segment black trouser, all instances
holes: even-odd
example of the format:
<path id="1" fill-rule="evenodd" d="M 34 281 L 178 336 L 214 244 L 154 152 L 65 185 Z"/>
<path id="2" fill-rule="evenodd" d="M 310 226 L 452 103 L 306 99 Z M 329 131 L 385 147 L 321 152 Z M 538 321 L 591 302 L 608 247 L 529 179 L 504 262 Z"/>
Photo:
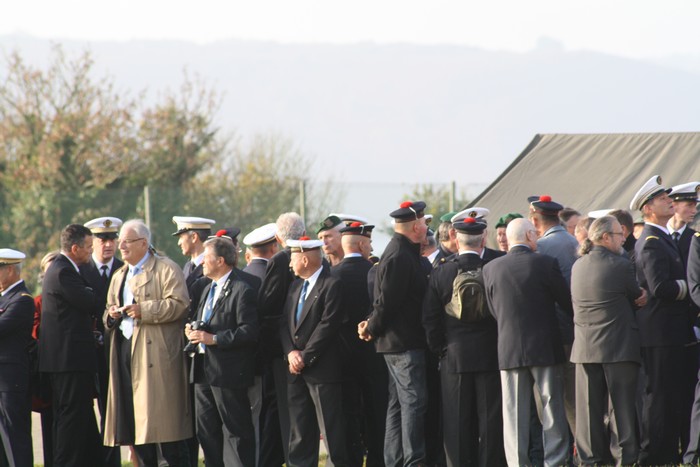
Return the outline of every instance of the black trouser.
<path id="1" fill-rule="evenodd" d="M 54 416 L 53 433 L 54 447 L 54 467 L 97 466 L 103 466 L 104 457 L 102 449 L 102 442 L 97 426 L 93 405 L 93 397 L 95 386 L 95 372 L 64 372 L 60 373 L 51 373 L 52 405 Z"/>
<path id="2" fill-rule="evenodd" d="M 695 347 L 675 346 L 664 347 L 642 347 L 642 357 L 647 375 L 647 384 L 645 392 L 644 417 L 642 428 L 642 437 L 639 463 L 645 465 L 659 465 L 680 463 L 679 445 L 682 452 L 687 449 L 690 435 L 690 421 L 697 370 L 697 357 Z"/>
<path id="3" fill-rule="evenodd" d="M 159 454 L 169 467 L 184 467 L 189 466 L 188 449 L 184 440 L 178 441 L 162 443 L 152 443 L 133 446 L 140 467 L 159 467 Z"/>

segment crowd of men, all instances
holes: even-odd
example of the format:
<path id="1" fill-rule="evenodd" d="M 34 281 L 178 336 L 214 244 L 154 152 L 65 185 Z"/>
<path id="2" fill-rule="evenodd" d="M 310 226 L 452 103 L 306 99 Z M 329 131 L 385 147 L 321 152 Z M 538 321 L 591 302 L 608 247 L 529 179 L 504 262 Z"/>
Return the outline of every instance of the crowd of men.
<path id="1" fill-rule="evenodd" d="M 196 466 L 200 447 L 207 466 L 311 467 L 318 464 L 320 438 L 329 454 L 326 465 L 345 466 L 653 465 L 696 464 L 700 459 L 700 397 L 697 317 L 700 303 L 700 235 L 689 227 L 697 213 L 699 181 L 665 188 L 657 175 L 640 187 L 629 207 L 642 218 L 636 223 L 630 211 L 605 209 L 584 216 L 544 195 L 523 200 L 524 215 L 509 212 L 494 222 L 498 250 L 487 247 L 490 210 L 478 206 L 442 215 L 434 232 L 426 203 L 406 201 L 389 214 L 395 232 L 379 260 L 371 254 L 373 225 L 360 216 L 332 214 L 308 231 L 300 215 L 290 212 L 240 238 L 236 226 L 213 231 L 214 219 L 175 216 L 177 243 L 188 260 L 182 268 L 153 247 L 149 228 L 143 221 L 103 217 L 63 228 L 59 250 L 44 258 L 41 296 L 32 297 L 21 278 L 22 252 L 0 248 L 0 465 L 33 466 L 30 410 L 41 411 L 45 466 L 121 466 L 119 446 L 130 446 L 136 466 Z"/>

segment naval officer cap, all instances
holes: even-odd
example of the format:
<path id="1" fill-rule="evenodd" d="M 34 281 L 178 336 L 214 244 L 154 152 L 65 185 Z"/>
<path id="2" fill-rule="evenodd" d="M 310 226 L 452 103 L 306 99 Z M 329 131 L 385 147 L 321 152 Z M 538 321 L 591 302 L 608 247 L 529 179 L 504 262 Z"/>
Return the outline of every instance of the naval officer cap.
<path id="1" fill-rule="evenodd" d="M 472 235 L 482 234 L 487 227 L 486 224 L 473 217 L 467 217 L 462 220 L 453 223 L 453 227 L 454 227 L 456 231 Z"/>
<path id="2" fill-rule="evenodd" d="M 671 189 L 667 189 L 661 185 L 662 181 L 661 176 L 655 175 L 648 180 L 637 192 L 634 196 L 630 204 L 630 210 L 634 211 L 642 209 L 645 204 L 657 196 L 663 193 L 669 193 Z"/>
<path id="3" fill-rule="evenodd" d="M 341 235 L 359 235 L 367 237 L 371 237 L 372 231 L 375 226 L 373 225 L 363 224 L 359 222 L 352 222 L 351 224 L 345 227 L 340 230 Z"/>
<path id="4" fill-rule="evenodd" d="M 590 211 L 587 216 L 593 219 L 597 219 L 608 215 L 613 211 L 616 209 L 602 209 L 598 210 Z"/>
<path id="5" fill-rule="evenodd" d="M 246 246 L 255 247 L 263 246 L 276 240 L 276 234 L 277 228 L 275 223 L 269 223 L 265 225 L 257 228 L 250 232 L 243 238 L 243 242 Z"/>
<path id="6" fill-rule="evenodd" d="M 424 211 L 426 207 L 426 203 L 422 201 L 404 201 L 399 208 L 391 212 L 390 216 L 394 219 L 395 223 L 404 223 L 414 221 L 423 217 L 424 217 Z"/>
<path id="7" fill-rule="evenodd" d="M 332 229 L 344 222 L 337 216 L 332 214 L 319 223 L 319 227 L 316 232 L 317 235 L 321 232 Z"/>
<path id="8" fill-rule="evenodd" d="M 339 218 L 343 222 L 347 225 L 353 222 L 359 222 L 363 224 L 368 224 L 369 220 L 364 217 L 352 214 L 344 213 L 332 213 L 328 216 L 335 216 Z"/>
<path id="9" fill-rule="evenodd" d="M 471 207 L 456 213 L 450 220 L 452 223 L 464 221 L 465 219 L 470 217 L 475 219 L 480 222 L 486 225 L 485 217 L 486 217 L 491 213 L 487 208 L 475 207 Z"/>
<path id="10" fill-rule="evenodd" d="M 177 225 L 177 231 L 172 234 L 172 236 L 177 236 L 185 232 L 196 230 L 210 230 L 215 221 L 207 218 L 186 216 L 173 216 L 172 221 Z"/>
<path id="11" fill-rule="evenodd" d="M 691 182 L 672 187 L 671 191 L 669 195 L 673 201 L 691 201 L 698 202 L 698 191 L 700 188 L 700 182 Z"/>
<path id="12" fill-rule="evenodd" d="M 311 239 L 307 236 L 303 236 L 297 240 L 292 240 L 294 239 L 287 240 L 286 245 L 290 248 L 292 253 L 303 253 L 308 251 L 319 250 L 323 245 L 323 241 Z"/>
<path id="13" fill-rule="evenodd" d="M 226 227 L 217 231 L 214 235 L 209 236 L 208 238 L 226 238 L 232 241 L 237 241 L 237 238 L 241 231 L 240 228 L 231 226 L 233 227 Z"/>
<path id="14" fill-rule="evenodd" d="M 22 262 L 26 258 L 25 254 L 19 251 L 7 248 L 2 248 L 0 251 L 0 266 L 5 266 L 9 265 L 18 264 Z"/>
<path id="15" fill-rule="evenodd" d="M 102 217 L 93 219 L 84 224 L 84 226 L 91 230 L 92 234 L 97 237 L 103 239 L 115 239 L 118 237 L 118 233 L 123 223 L 121 219 L 114 217 Z"/>
<path id="16" fill-rule="evenodd" d="M 508 214 L 501 216 L 498 220 L 495 226 L 496 228 L 505 227 L 513 220 L 519 218 L 523 218 L 522 214 L 516 213 L 508 213 Z"/>
<path id="17" fill-rule="evenodd" d="M 528 201 L 532 209 L 536 212 L 546 215 L 557 215 L 564 207 L 560 204 L 553 201 L 551 196 L 547 195 L 541 195 L 539 196 L 532 196 L 528 197 Z"/>

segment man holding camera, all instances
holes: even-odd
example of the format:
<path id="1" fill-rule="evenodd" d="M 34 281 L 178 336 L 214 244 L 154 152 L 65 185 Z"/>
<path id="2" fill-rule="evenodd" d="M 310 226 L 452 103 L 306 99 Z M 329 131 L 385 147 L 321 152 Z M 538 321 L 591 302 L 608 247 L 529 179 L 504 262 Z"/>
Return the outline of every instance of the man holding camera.
<path id="1" fill-rule="evenodd" d="M 204 452 L 206 466 L 214 467 L 233 466 L 252 466 L 256 464 L 255 437 L 247 388 L 253 384 L 255 365 L 255 353 L 259 330 L 257 315 L 257 293 L 241 276 L 241 272 L 235 268 L 238 250 L 228 238 L 212 237 L 204 243 L 203 274 L 213 281 L 204 289 L 200 300 L 195 322 L 186 325 L 185 332 L 190 342 L 187 350 L 192 352 L 194 360 L 191 370 L 191 381 L 195 386 L 195 403 L 197 436 Z"/>
<path id="2" fill-rule="evenodd" d="M 113 276 L 107 296 L 107 311 L 104 317 L 110 359 L 109 366 L 110 374 L 104 438 L 104 445 L 133 445 L 140 466 L 158 466 L 159 455 L 170 465 L 187 465 L 183 455 L 187 451 L 183 440 L 192 437 L 192 415 L 188 401 L 188 386 L 183 352 L 182 323 L 187 315 L 189 298 L 183 274 L 179 267 L 170 259 L 157 255 L 150 247 L 151 234 L 147 226 L 140 220 L 130 220 L 123 225 L 120 232 L 118 246 L 125 264 Z"/>

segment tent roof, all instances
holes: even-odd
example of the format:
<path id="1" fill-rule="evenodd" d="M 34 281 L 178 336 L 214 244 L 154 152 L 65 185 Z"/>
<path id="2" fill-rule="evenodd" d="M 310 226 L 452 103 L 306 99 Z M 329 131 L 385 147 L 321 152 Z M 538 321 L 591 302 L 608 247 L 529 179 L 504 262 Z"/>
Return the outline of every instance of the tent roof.
<path id="1" fill-rule="evenodd" d="M 552 134 L 536 135 L 529 145 L 495 181 L 471 202 L 469 206 L 483 206 L 491 211 L 491 223 L 508 212 L 518 212 L 527 216 L 528 208 L 527 197 L 533 195 L 550 195 L 554 201 L 577 210 L 584 215 L 593 210 L 622 208 L 629 210 L 630 201 L 638 189 L 652 176 L 661 174 L 663 186 L 668 187 L 700 179 L 700 133 L 640 133 L 636 134 Z M 636 218 L 641 214 L 636 210 L 631 215 Z"/>

